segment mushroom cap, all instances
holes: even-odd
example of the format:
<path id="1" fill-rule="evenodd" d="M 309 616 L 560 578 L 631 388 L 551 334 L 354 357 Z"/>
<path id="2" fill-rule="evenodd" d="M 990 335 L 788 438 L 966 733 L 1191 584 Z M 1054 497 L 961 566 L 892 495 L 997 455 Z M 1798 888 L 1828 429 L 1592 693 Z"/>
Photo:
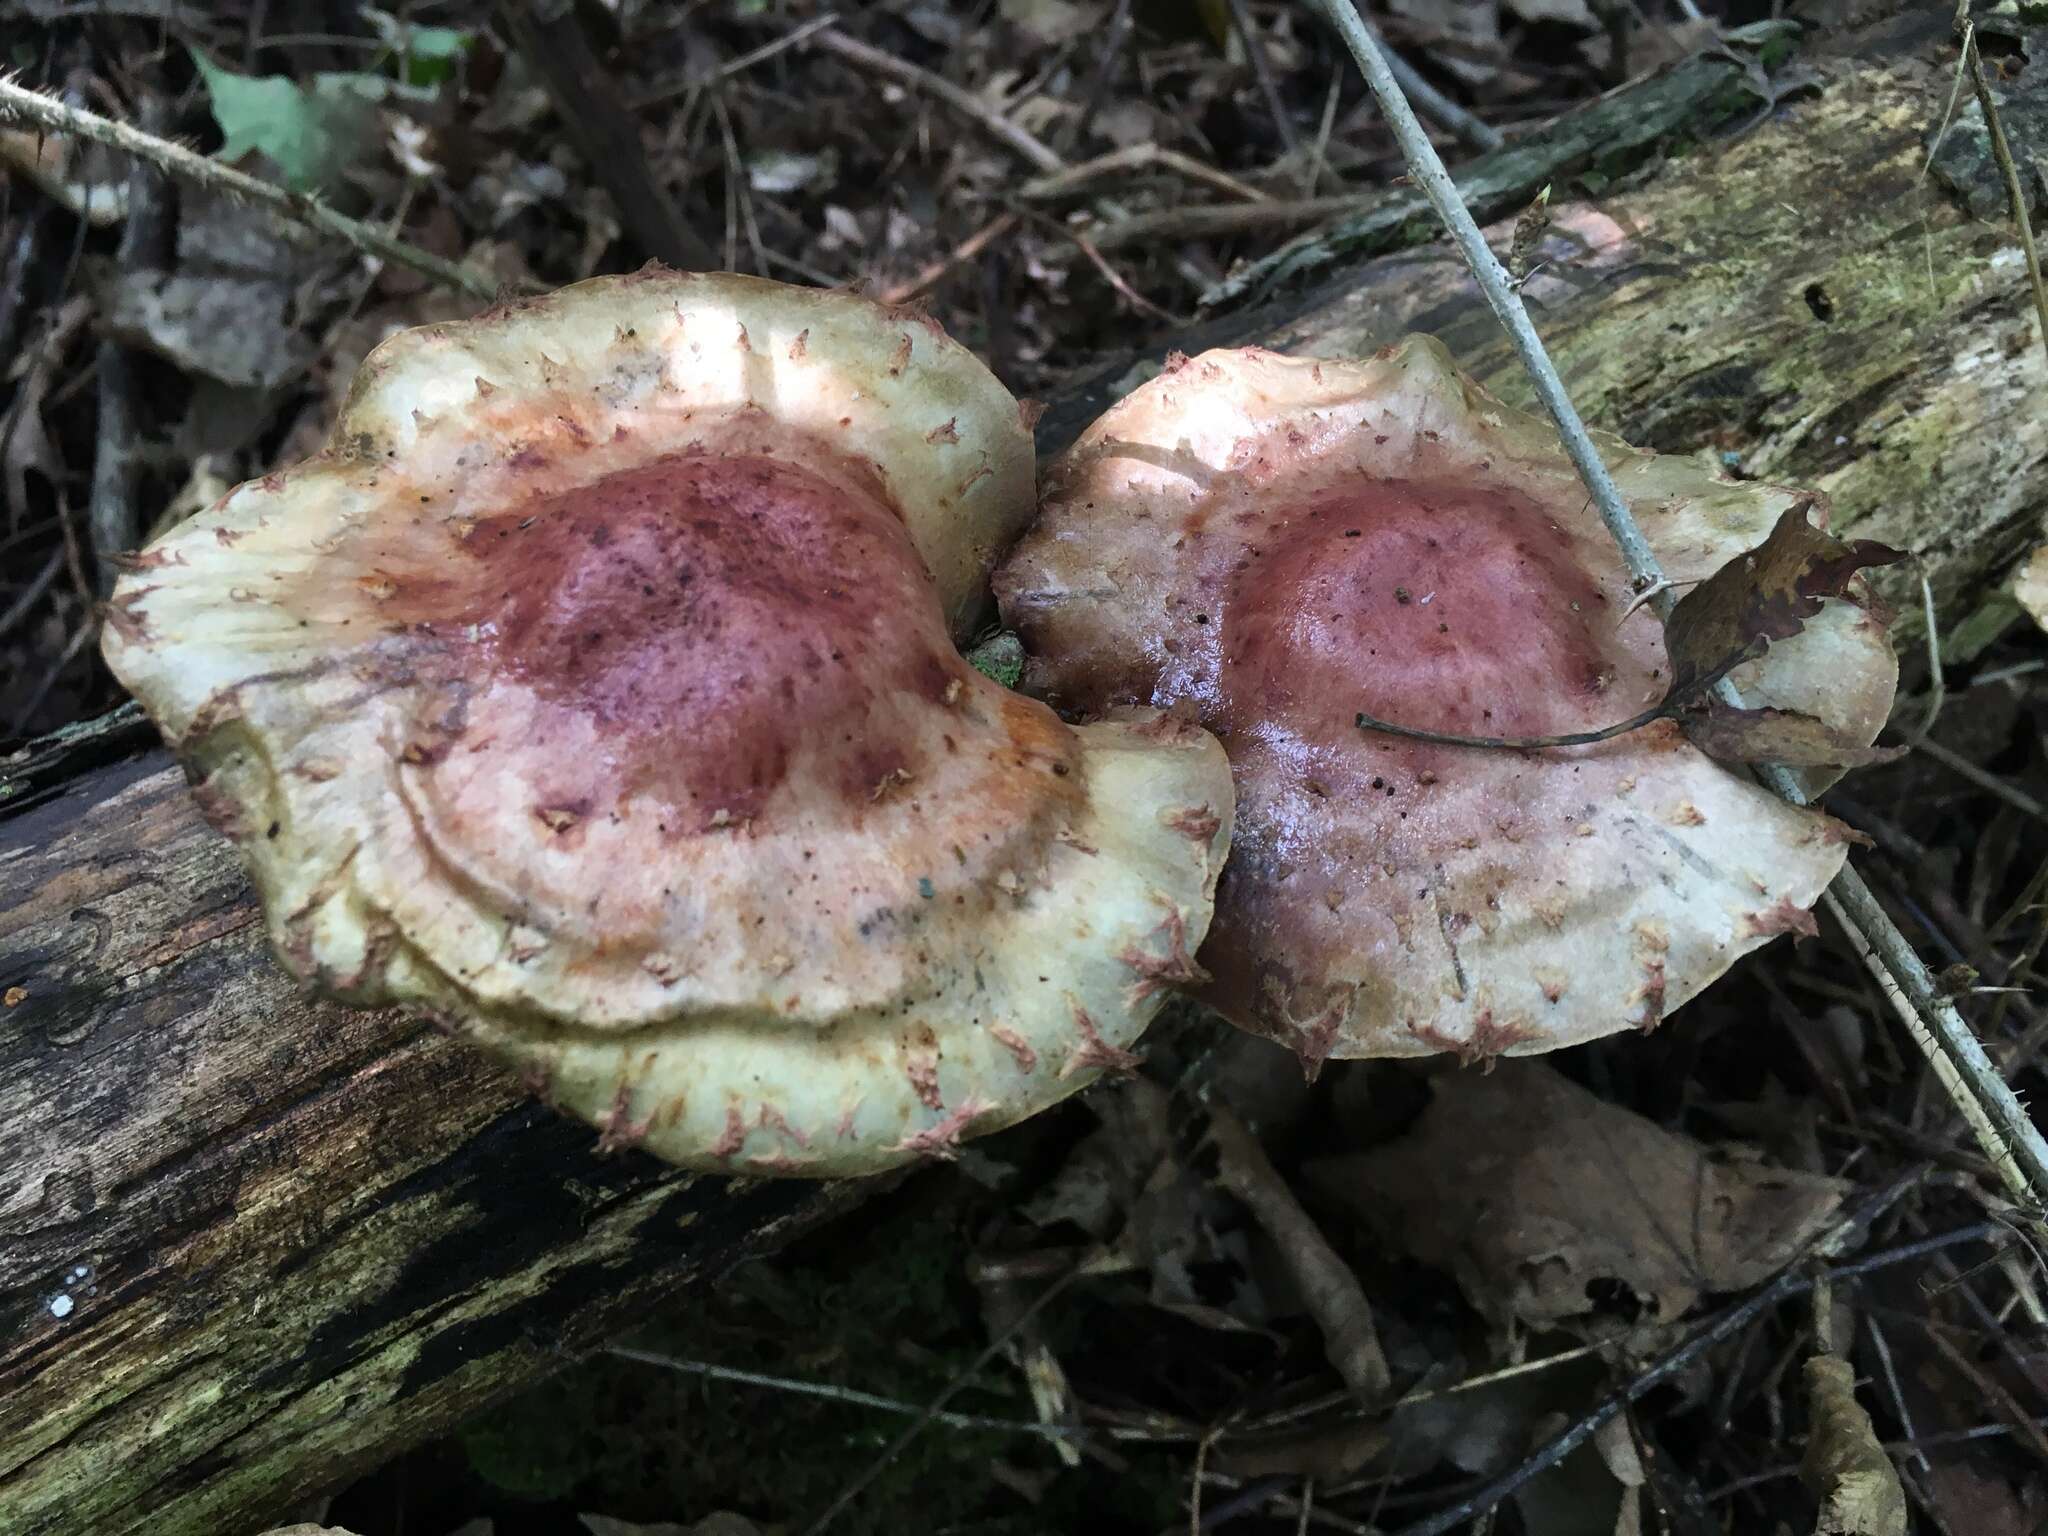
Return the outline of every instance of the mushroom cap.
<path id="1" fill-rule="evenodd" d="M 1669 674 L 1658 619 L 1633 605 L 1629 576 L 1549 425 L 1503 406 L 1462 375 L 1435 340 L 1416 336 L 1363 362 L 1314 361 L 1243 349 L 1178 360 L 1095 422 L 1048 473 L 1040 519 L 995 576 L 999 606 L 1029 652 L 1025 685 L 1078 715 L 1139 703 L 1186 713 L 1222 738 L 1238 781 L 1237 826 L 1203 963 L 1214 976 L 1205 998 L 1237 1024 L 1291 1045 L 1311 1064 L 1333 1056 L 1532 1053 L 1656 1022 L 1774 932 L 1812 930 L 1807 909 L 1844 860 L 1844 830 L 1822 814 L 1792 807 L 1703 756 L 1668 719 L 1596 746 L 1542 751 L 1471 750 L 1358 730 L 1358 714 L 1430 731 L 1521 737 L 1579 732 L 1620 721 L 1663 695 Z M 1603 436 L 1601 452 L 1672 579 L 1696 581 L 1765 538 L 1795 492 L 1723 479 L 1690 459 L 1654 456 Z M 1803 631 L 1732 674 L 1757 703 L 1809 711 L 1865 744 L 1883 724 L 1897 675 L 1881 619 L 1855 601 L 1831 599 Z"/>
<path id="2" fill-rule="evenodd" d="M 240 488 L 138 556 L 109 605 L 106 656 L 185 760 L 203 808 L 242 847 L 283 963 L 318 990 L 350 1002 L 424 1008 L 516 1064 L 556 1103 L 678 1164 L 734 1172 L 837 1174 L 880 1168 L 1020 1119 L 1121 1062 L 1205 932 L 1231 813 L 1230 773 L 1219 746 L 1202 732 L 1146 712 L 1077 729 L 968 667 L 953 638 L 976 611 L 992 554 L 1032 511 L 1032 447 L 1015 402 L 972 356 L 924 320 L 853 297 L 731 277 L 654 273 L 604 280 L 391 339 L 368 359 L 321 455 Z"/>

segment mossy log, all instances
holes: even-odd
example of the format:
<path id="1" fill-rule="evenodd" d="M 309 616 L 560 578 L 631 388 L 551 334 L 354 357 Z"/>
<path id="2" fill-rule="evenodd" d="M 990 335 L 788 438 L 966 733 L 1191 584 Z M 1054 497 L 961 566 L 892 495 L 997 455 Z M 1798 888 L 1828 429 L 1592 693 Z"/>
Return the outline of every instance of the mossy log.
<path id="1" fill-rule="evenodd" d="M 634 1155 L 598 1158 L 592 1133 L 535 1105 L 509 1077 L 426 1026 L 393 1013 L 353 1013 L 301 999 L 272 963 L 232 851 L 204 827 L 173 768 L 129 714 L 80 731 L 0 770 L 0 1401 L 0 1530 L 10 1536 L 235 1533 L 431 1434 L 641 1315 L 655 1302 L 854 1198 L 852 1190 L 689 1178 Z M 2004 618 L 1996 592 L 2048 509 L 2048 377 L 2013 238 L 2001 219 L 1974 217 L 1920 166 L 1949 84 L 1924 33 L 1885 48 L 1893 63 L 1830 66 L 1823 88 L 1730 142 L 1698 141 L 1589 201 L 1571 178 L 1612 167 L 1587 150 L 1521 162 L 1554 186 L 1555 228 L 1527 292 L 1578 401 L 1594 421 L 1669 451 L 1710 451 L 1742 471 L 1826 488 L 1842 523 L 1921 553 L 1947 630 L 1980 637 Z M 1369 349 L 1411 328 L 1437 331 L 1503 396 L 1527 395 L 1476 295 L 1441 246 L 1386 252 L 1299 261 L 1314 284 L 1175 338 L 1181 349 L 1243 341 L 1326 355 Z M 1043 433 L 1054 448 L 1162 345 L 1056 402 Z M 1498 190 L 1497 213 L 1533 196 L 1540 183 Z"/>

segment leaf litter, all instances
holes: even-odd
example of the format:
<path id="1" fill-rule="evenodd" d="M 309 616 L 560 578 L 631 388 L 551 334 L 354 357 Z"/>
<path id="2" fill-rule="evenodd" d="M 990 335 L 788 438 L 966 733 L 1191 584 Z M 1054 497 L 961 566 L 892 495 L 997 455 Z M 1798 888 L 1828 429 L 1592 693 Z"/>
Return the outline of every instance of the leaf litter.
<path id="1" fill-rule="evenodd" d="M 991 1530 L 1293 1529 L 1324 1518 L 1388 1532 L 1456 1504 L 1473 1480 L 1515 1466 L 1695 1321 L 1719 1315 L 1844 1201 L 1932 1150 L 1936 1167 L 1867 1243 L 1877 1249 L 1945 1238 L 1997 1210 L 1918 1067 L 1893 1051 L 1878 998 L 1833 936 L 1748 966 L 1651 1035 L 1479 1073 L 1342 1063 L 1310 1089 L 1290 1063 L 1189 1016 L 1154 1045 L 1145 1083 L 1017 1131 L 663 1318 L 663 1347 L 790 1378 L 895 1393 L 913 1414 L 1040 1286 L 1086 1260 L 1088 1270 L 974 1386 L 971 1407 L 1017 1432 L 944 1427 L 849 1531 L 981 1520 Z M 916 299 L 1022 390 L 1044 394 L 1151 325 L 1125 293 L 1181 314 L 1231 266 L 1296 227 L 1262 212 L 1224 235 L 1174 226 L 1180 209 L 1371 189 L 1395 171 L 1386 138 L 1326 42 L 1293 7 L 1007 0 L 976 26 L 950 6 L 894 1 L 841 15 L 838 28 L 963 88 L 1079 168 L 1112 151 L 1141 151 L 1102 178 L 1082 175 L 982 245 L 1024 177 L 1042 175 L 929 97 L 787 39 L 823 14 L 802 4 L 653 5 L 587 6 L 657 173 L 741 268 Z M 343 253 L 302 265 L 289 241 L 190 204 L 168 267 L 111 269 L 127 169 L 79 146 L 6 134 L 5 250 L 27 250 L 26 327 L 8 335 L 1 612 L 25 592 L 34 602 L 0 637 L 0 733 L 41 730 L 112 701 L 78 636 L 91 623 L 90 552 L 68 520 L 93 467 L 91 357 L 105 334 L 147 355 L 148 509 L 190 508 L 318 441 L 358 357 L 391 329 L 475 307 Z M 58 59 L 102 109 L 179 100 L 178 134 L 400 229 L 410 241 L 522 282 L 560 283 L 635 260 L 630 233 L 563 139 L 559 109 L 473 6 L 435 7 L 433 29 L 373 8 L 311 7 L 346 45 L 275 41 L 231 16 L 52 22 Z M 748 1385 L 674 1387 L 591 1362 L 485 1415 L 436 1453 L 474 1505 L 569 1508 L 688 1531 L 721 1508 L 798 1523 L 878 1442 L 875 1411 Z M 2048 1514 L 2048 1480 L 2019 1423 L 2048 1409 L 2034 1261 L 1980 1240 L 1864 1283 L 1851 1350 L 1856 1396 L 1930 1529 L 2017 1536 Z M 1515 1495 L 1501 1534 L 1654 1529 L 1816 1529 L 1829 1488 L 1804 1492 L 1800 1467 L 1831 1409 L 1804 1393 L 1805 1323 L 1778 1309 Z M 2039 821 L 1916 756 L 1851 782 L 1829 808 L 1871 839 L 1879 882 L 1928 943 L 1971 963 L 1987 986 L 2035 985 L 2045 916 L 2028 877 L 2048 859 Z M 1369 7 L 1393 45 L 1493 125 L 1511 130 L 1604 87 L 1617 59 L 1593 6 L 1404 3 Z M 1204 1102 L 1227 1104 L 1364 1293 L 1393 1385 L 1368 1402 L 1336 1370 L 1287 1241 L 1225 1181 Z M 2034 647 L 1994 629 L 1955 676 L 1939 739 L 2012 784 L 2041 785 L 2047 716 Z M 1801 538 L 1742 573 L 1696 649 L 1695 676 L 1809 612 L 1847 556 Z M 1679 714 L 1702 747 L 1735 759 L 1840 761 L 1799 717 L 1735 718 L 1710 707 Z M 2039 1077 L 2039 1011 L 2021 994 L 1986 1035 L 2016 1077 Z M 1633 24 L 1628 67 L 1685 53 L 1693 22 L 1648 5 Z M 387 1469 L 343 1497 L 361 1511 L 421 1498 L 421 1478 Z M 1239 28 L 1243 12 L 1293 119 L 1290 152 Z M 1117 247 L 1109 232 L 1140 213 L 1165 220 L 1155 239 Z M 1030 1430 L 1053 1421 L 1082 1435 L 1078 1467 Z M 2009 99 L 2039 70 L 2015 51 Z M 1531 1202 L 1504 1220 L 1495 1185 Z M 1975 1376 L 1929 1341 L 1944 1329 Z M 1072 236 L 1114 253 L 1106 273 Z"/>

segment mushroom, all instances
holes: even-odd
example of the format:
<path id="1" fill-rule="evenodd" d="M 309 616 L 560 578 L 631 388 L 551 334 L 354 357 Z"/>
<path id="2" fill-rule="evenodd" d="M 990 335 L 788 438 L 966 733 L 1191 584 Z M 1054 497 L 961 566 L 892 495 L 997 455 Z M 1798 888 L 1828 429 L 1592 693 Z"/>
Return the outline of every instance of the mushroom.
<path id="1" fill-rule="evenodd" d="M 1214 976 L 1204 998 L 1236 1024 L 1289 1045 L 1311 1069 L 1326 1057 L 1529 1054 L 1658 1021 L 1774 933 L 1813 931 L 1809 907 L 1845 858 L 1845 830 L 1825 815 L 1786 804 L 1698 751 L 1669 718 L 1594 746 L 1484 751 L 1359 729 L 1357 716 L 1443 733 L 1519 738 L 1602 728 L 1664 695 L 1668 668 L 1659 621 L 1637 603 L 1627 573 L 1549 425 L 1505 407 L 1460 374 L 1439 342 L 1417 336 L 1360 363 L 1295 359 L 1253 349 L 1180 358 L 1097 420 L 1048 472 L 1042 516 L 994 578 L 1003 618 L 1025 640 L 1028 688 L 1080 715 L 1140 703 L 1184 713 L 1222 738 L 1237 777 L 1238 818 L 1203 964 Z M 1673 580 L 1695 582 L 1764 539 L 1796 493 L 1604 440 L 1616 480 Z M 1803 630 L 1732 674 L 1758 703 L 1816 714 L 1839 738 L 1867 745 L 1883 724 L 1897 676 L 1882 617 L 1854 597 L 1827 600 Z"/>
<path id="2" fill-rule="evenodd" d="M 1016 400 L 932 320 L 846 294 L 651 269 L 395 336 L 364 362 L 326 449 L 306 463 L 241 486 L 137 556 L 110 603 L 104 651 L 186 763 L 202 808 L 242 849 L 283 964 L 321 993 L 358 1005 L 405 1004 L 429 1013 L 521 1068 L 533 1086 L 604 1133 L 689 1167 L 764 1174 L 840 1174 L 881 1168 L 1018 1120 L 1119 1065 L 1204 936 L 1232 812 L 1230 771 L 1215 741 L 1148 711 L 1077 729 L 971 669 L 954 646 L 981 613 L 989 564 L 1033 510 L 1033 446 Z"/>

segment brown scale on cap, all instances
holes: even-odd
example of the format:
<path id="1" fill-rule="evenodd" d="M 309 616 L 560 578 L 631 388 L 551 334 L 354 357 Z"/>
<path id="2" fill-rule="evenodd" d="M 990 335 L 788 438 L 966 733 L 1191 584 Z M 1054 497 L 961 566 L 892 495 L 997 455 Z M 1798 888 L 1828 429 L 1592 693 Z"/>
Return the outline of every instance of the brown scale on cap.
<path id="1" fill-rule="evenodd" d="M 955 645 L 980 625 L 988 566 L 1033 512 L 1033 451 L 1013 398 L 944 332 L 854 297 L 727 277 L 655 273 L 603 280 L 393 339 L 364 362 L 326 451 L 296 471 L 246 485 L 159 542 L 117 586 L 104 641 L 109 659 L 186 758 L 206 806 L 242 847 L 280 956 L 310 985 L 350 1003 L 420 1007 L 547 1083 L 550 1100 L 600 1126 L 606 1143 L 732 1172 L 843 1174 L 931 1153 L 1049 1105 L 1123 1057 L 1163 999 L 1133 995 L 1124 955 L 1152 943 L 1163 917 L 1194 947 L 1206 930 L 1233 797 L 1220 746 L 1193 726 L 1148 734 L 1150 715 L 1076 728 L 969 667 Z M 1206 831 L 1167 825 L 1197 806 Z"/>
<path id="2" fill-rule="evenodd" d="M 1459 375 L 1437 343 L 1418 337 L 1362 362 L 1294 360 L 1255 350 L 1168 358 L 1165 372 L 1111 409 L 1050 470 L 1040 518 L 995 577 L 1003 616 L 1028 647 L 1026 684 L 1080 717 L 1135 704 L 1193 716 L 1225 742 L 1238 788 L 1237 820 L 1213 930 L 1197 956 L 1214 978 L 1202 995 L 1237 1023 L 1291 1045 L 1311 1068 L 1325 1057 L 1453 1052 L 1474 1059 L 1550 1048 L 1660 1019 L 1770 933 L 1793 928 L 1842 859 L 1829 819 L 1789 807 L 1700 754 L 1668 720 L 1589 748 L 1487 751 L 1361 731 L 1358 715 L 1464 736 L 1527 737 L 1590 731 L 1626 718 L 1663 695 L 1670 674 L 1656 617 L 1633 608 L 1629 577 L 1548 425 L 1511 412 Z M 1611 441 L 1603 450 L 1671 576 L 1694 582 L 1764 539 L 1795 494 L 1777 486 L 1726 482 L 1689 460 L 1651 457 Z M 1823 715 L 1845 735 L 1869 742 L 1885 719 L 1896 672 L 1880 628 L 1853 599 L 1830 599 L 1817 619 L 1735 677 L 1784 707 Z"/>

